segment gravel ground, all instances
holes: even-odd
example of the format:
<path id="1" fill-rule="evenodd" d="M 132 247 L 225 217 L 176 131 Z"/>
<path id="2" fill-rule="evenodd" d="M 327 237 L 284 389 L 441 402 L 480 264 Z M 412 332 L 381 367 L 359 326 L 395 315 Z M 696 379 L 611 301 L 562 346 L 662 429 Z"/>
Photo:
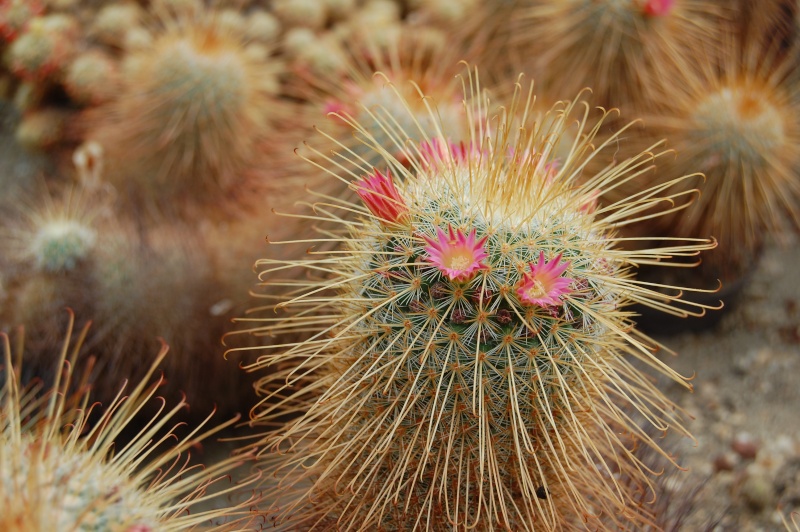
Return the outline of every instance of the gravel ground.
<path id="1" fill-rule="evenodd" d="M 784 246 L 768 246 L 756 270 L 734 305 L 729 305 L 721 322 L 713 330 L 657 338 L 680 355 L 669 363 L 684 375 L 694 375 L 694 393 L 688 393 L 674 385 L 667 388 L 668 394 L 694 418 L 688 425 L 697 442 L 683 441 L 674 449 L 681 464 L 689 469 L 684 482 L 693 483 L 707 481 L 698 495 L 695 513 L 683 530 L 703 530 L 708 519 L 722 518 L 715 530 L 767 531 L 784 529 L 781 516 L 800 509 L 800 390 L 797 379 L 800 374 L 800 268 L 800 243 L 793 241 Z M 673 491 L 682 492 L 687 484 L 673 484 Z"/>

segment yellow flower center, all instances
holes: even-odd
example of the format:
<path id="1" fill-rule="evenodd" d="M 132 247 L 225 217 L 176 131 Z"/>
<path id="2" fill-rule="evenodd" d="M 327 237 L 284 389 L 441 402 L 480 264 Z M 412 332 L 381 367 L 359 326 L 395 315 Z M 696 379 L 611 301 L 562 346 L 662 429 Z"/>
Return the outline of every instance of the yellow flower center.
<path id="1" fill-rule="evenodd" d="M 534 279 L 532 286 L 527 289 L 525 293 L 529 298 L 533 299 L 537 299 L 547 295 L 547 292 L 542 282 L 538 279 Z"/>
<path id="2" fill-rule="evenodd" d="M 466 251 L 461 251 L 453 254 L 449 257 L 448 268 L 455 270 L 465 270 L 472 263 L 473 259 L 472 254 Z"/>

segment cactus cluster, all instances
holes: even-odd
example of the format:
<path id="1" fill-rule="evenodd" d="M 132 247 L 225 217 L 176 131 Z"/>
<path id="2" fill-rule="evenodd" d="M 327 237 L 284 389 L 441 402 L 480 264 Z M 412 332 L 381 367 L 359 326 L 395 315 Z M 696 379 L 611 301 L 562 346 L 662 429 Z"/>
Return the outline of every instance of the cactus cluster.
<path id="1" fill-rule="evenodd" d="M 260 255 L 267 233 L 271 258 L 258 261 L 266 304 L 236 321 L 249 326 L 229 354 L 243 355 L 242 365 L 260 378 L 252 425 L 274 429 L 254 443 L 278 486 L 261 483 L 272 504 L 260 501 L 260 516 L 280 529 L 618 529 L 666 526 L 672 515 L 658 499 L 664 488 L 643 448 L 677 464 L 652 433 L 669 430 L 685 436 L 682 413 L 658 390 L 654 378 L 692 387 L 659 357 L 660 344 L 635 329 L 642 306 L 686 318 L 717 307 L 714 290 L 675 288 L 683 283 L 708 288 L 737 277 L 767 240 L 798 219 L 797 6 L 784 0 L 717 2 L 709 0 L 271 0 L 112 0 L 0 0 L 0 189 L 0 331 L 27 324 L 26 371 L 51 383 L 51 345 L 60 339 L 66 306 L 96 323 L 82 341 L 98 361 L 75 360 L 73 371 L 96 378 L 91 396 L 119 413 L 151 392 L 137 389 L 133 401 L 119 402 L 114 376 L 150 377 L 154 337 L 163 336 L 177 355 L 158 359 L 172 378 L 162 391 L 168 399 L 185 390 L 197 412 L 214 402 L 227 412 L 252 404 L 242 371 L 223 357 L 218 340 L 245 308 L 252 280 L 242 269 Z M 91 520 L 91 526 L 139 531 L 190 526 L 182 505 L 169 503 L 170 525 L 162 521 L 167 495 L 145 493 L 139 472 L 128 489 L 111 453 L 83 454 L 93 443 L 67 424 L 110 442 L 98 426 L 118 424 L 113 414 L 98 419 L 72 409 L 63 415 L 37 414 L 6 434 L 17 446 L 0 454 L 7 507 L 24 507 L 19 526 L 69 528 L 68 519 Z M 45 401 L 8 379 L 3 404 L 31 413 L 39 406 L 87 402 L 57 382 Z M 36 521 L 21 484 L 44 486 L 36 504 L 87 500 L 90 508 L 55 524 Z M 685 280 L 672 272 L 694 272 L 702 257 L 704 280 Z M 508 82 L 523 72 L 537 83 L 536 91 Z M 27 164 L 37 156 L 49 162 L 39 179 Z M 166 476 L 153 485 L 187 486 L 195 481 Z M 461 59 L 480 66 L 482 79 L 462 67 Z M 149 452 L 143 438 L 132 447 Z M 627 122 L 643 117 L 645 129 Z"/>
<path id="2" fill-rule="evenodd" d="M 2 328 L 24 322 L 31 332 L 29 367 L 45 369 L 46 349 L 57 339 L 63 322 L 59 310 L 66 306 L 95 322 L 86 345 L 103 353 L 96 372 L 110 368 L 138 379 L 152 358 L 154 338 L 160 336 L 170 343 L 177 354 L 166 361 L 170 373 L 180 373 L 183 379 L 170 381 L 166 395 L 191 394 L 198 411 L 217 402 L 224 411 L 239 410 L 239 393 L 220 394 L 231 389 L 246 391 L 241 373 L 222 359 L 218 340 L 227 327 L 220 315 L 230 312 L 248 296 L 238 271 L 221 264 L 229 253 L 245 262 L 255 259 L 232 246 L 230 237 L 210 243 L 207 220 L 243 213 L 246 202 L 260 201 L 265 188 L 246 177 L 246 170 L 260 158 L 258 147 L 283 105 L 276 98 L 280 63 L 271 57 L 272 48 L 265 40 L 254 50 L 223 10 L 204 7 L 199 3 L 155 2 L 148 11 L 130 2 L 80 8 L 50 3 L 30 17 L 6 48 L 4 58 L 13 57 L 18 43 L 38 35 L 39 26 L 53 29 L 57 20 L 70 31 L 68 42 L 72 54 L 43 76 L 18 79 L 10 87 L 15 104 L 24 110 L 14 139 L 25 148 L 51 150 L 59 164 L 7 202 L 0 237 L 6 252 L 0 257 L 9 304 L 0 307 Z M 114 381 L 98 380 L 94 396 L 107 403 L 116 393 Z M 251 249 L 262 240 L 261 231 L 252 229 L 241 239 Z M 76 149 L 66 138 L 83 142 L 75 152 L 75 168 L 61 151 Z M 199 386 L 206 390 L 212 373 L 219 388 L 212 394 L 198 393 Z M 124 35 L 136 29 L 146 33 L 133 44 Z M 48 39 L 64 36 L 54 30 L 44 34 Z M 222 196 L 235 197 L 235 202 L 222 203 Z M 25 105 L 19 100 L 24 92 L 30 95 Z"/>
<path id="3" fill-rule="evenodd" d="M 344 117 L 358 137 L 382 159 L 385 169 L 371 169 L 343 145 L 328 158 L 328 170 L 336 179 L 360 175 L 351 184 L 365 206 L 323 200 L 314 207 L 320 220 L 342 224 L 313 242 L 338 241 L 339 248 L 304 261 L 260 260 L 264 286 L 292 286 L 291 293 L 273 308 L 289 312 L 288 317 L 263 317 L 261 331 L 275 335 L 308 332 L 303 342 L 267 345 L 254 366 L 275 368 L 259 385 L 277 400 L 266 404 L 256 419 L 267 422 L 289 410 L 303 414 L 261 442 L 284 456 L 271 465 L 293 497 L 283 496 L 274 511 L 281 528 L 403 530 L 430 527 L 476 527 L 481 530 L 616 526 L 625 520 L 649 522 L 649 512 L 611 480 L 616 473 L 628 476 L 638 491 L 651 489 L 647 472 L 631 451 L 637 445 L 658 447 L 655 441 L 630 421 L 629 411 L 638 411 L 657 427 L 684 432 L 673 406 L 628 361 L 630 354 L 688 386 L 652 355 L 652 341 L 632 331 L 626 306 L 635 301 L 684 316 L 693 310 L 681 307 L 679 295 L 665 296 L 632 278 L 634 265 L 693 255 L 714 245 L 706 240 L 676 241 L 666 247 L 626 252 L 619 248 L 615 230 L 640 214 L 657 212 L 679 198 L 660 185 L 618 204 L 599 207 L 596 199 L 603 191 L 648 172 L 658 154 L 645 152 L 597 175 L 582 176 L 597 128 L 586 128 L 589 105 L 579 99 L 561 103 L 538 121 L 529 114 L 533 94 L 518 90 L 506 109 L 490 112 L 491 131 L 482 128 L 484 114 L 491 110 L 488 100 L 477 92 L 477 74 L 470 74 L 464 96 L 473 134 L 468 141 L 452 143 L 433 106 L 429 114 L 442 135 L 399 129 L 400 118 L 379 121 L 394 143 L 390 147 L 351 117 Z M 566 159 L 556 159 L 563 132 L 576 119 L 582 125 Z M 294 268 L 306 271 L 306 280 L 284 279 L 282 272 Z M 356 211 L 358 220 L 341 219 L 338 209 Z M 404 107 L 403 97 L 395 90 L 398 107 Z"/>

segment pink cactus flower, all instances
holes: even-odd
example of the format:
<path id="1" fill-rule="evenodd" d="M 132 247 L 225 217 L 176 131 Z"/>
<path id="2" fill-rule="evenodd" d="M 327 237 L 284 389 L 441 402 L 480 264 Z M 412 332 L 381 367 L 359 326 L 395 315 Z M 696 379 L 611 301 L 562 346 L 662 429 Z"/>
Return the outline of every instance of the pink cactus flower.
<path id="1" fill-rule="evenodd" d="M 470 158 L 479 155 L 479 150 L 471 142 L 465 144 L 463 141 L 458 143 L 452 142 L 445 142 L 438 138 L 433 138 L 430 142 L 426 141 L 421 142 L 420 147 L 421 161 L 424 167 L 429 168 L 433 166 L 442 164 L 449 165 L 451 162 L 457 164 L 466 163 Z"/>
<path id="2" fill-rule="evenodd" d="M 392 223 L 400 222 L 408 214 L 408 208 L 404 200 L 395 187 L 390 170 L 385 174 L 376 169 L 373 174 L 355 182 L 356 191 L 371 212 L 377 217 L 384 221 Z"/>
<path id="3" fill-rule="evenodd" d="M 597 208 L 600 191 L 599 189 L 593 189 L 583 203 L 579 208 L 579 212 L 587 214 L 591 214 L 595 212 Z"/>
<path id="4" fill-rule="evenodd" d="M 450 280 L 468 280 L 479 270 L 485 266 L 481 261 L 488 257 L 484 247 L 487 237 L 476 241 L 476 230 L 472 229 L 469 235 L 464 235 L 460 229 L 454 234 L 452 226 L 448 226 L 448 233 L 444 232 L 441 228 L 437 228 L 437 239 L 423 237 L 428 244 L 425 250 L 428 255 L 425 259 L 432 263 L 444 273 Z"/>
<path id="5" fill-rule="evenodd" d="M 647 16 L 655 17 L 668 15 L 674 7 L 675 0 L 645 0 L 643 8 L 643 13 Z"/>
<path id="6" fill-rule="evenodd" d="M 341 101 L 330 99 L 323 104 L 323 114 L 328 117 L 337 119 L 343 122 L 343 117 L 352 116 L 354 113 L 350 106 Z"/>
<path id="7" fill-rule="evenodd" d="M 537 263 L 529 262 L 530 272 L 526 272 L 517 289 L 517 295 L 523 304 L 543 306 L 559 305 L 561 296 L 573 292 L 568 286 L 573 283 L 574 279 L 561 276 L 570 265 L 570 260 L 559 264 L 563 255 L 558 255 L 548 263 L 546 261 L 542 250 Z"/>

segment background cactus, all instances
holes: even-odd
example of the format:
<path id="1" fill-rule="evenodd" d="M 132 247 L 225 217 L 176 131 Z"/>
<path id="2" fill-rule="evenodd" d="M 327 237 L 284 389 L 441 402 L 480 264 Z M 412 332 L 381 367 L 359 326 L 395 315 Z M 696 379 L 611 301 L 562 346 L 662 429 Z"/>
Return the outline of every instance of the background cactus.
<path id="1" fill-rule="evenodd" d="M 117 62 L 108 54 L 96 48 L 77 55 L 67 68 L 64 81 L 65 90 L 74 101 L 83 104 L 99 104 L 112 100 L 118 91 L 119 75 Z"/>
<path id="2" fill-rule="evenodd" d="M 346 185 L 328 180 L 323 172 L 315 171 L 308 165 L 301 163 L 287 145 L 297 146 L 304 157 L 316 157 L 301 144 L 313 133 L 313 128 L 325 125 L 333 138 L 327 147 L 318 142 L 314 149 L 323 153 L 336 148 L 336 140 L 343 143 L 366 161 L 367 165 L 382 165 L 382 154 L 370 149 L 356 136 L 352 136 L 348 120 L 354 120 L 363 126 L 381 145 L 391 149 L 393 133 L 383 125 L 391 122 L 392 128 L 408 132 L 417 141 L 436 136 L 438 124 L 429 109 L 434 106 L 445 129 L 460 137 L 469 135 L 466 114 L 462 100 L 462 88 L 457 75 L 460 69 L 456 62 L 463 56 L 469 56 L 470 41 L 457 32 L 449 36 L 435 28 L 416 28 L 377 37 L 367 32 L 355 32 L 340 49 L 341 67 L 327 72 L 297 68 L 296 75 L 287 85 L 287 94 L 306 101 L 299 119 L 275 154 L 275 158 L 283 161 L 280 166 L 295 179 L 285 181 L 295 186 L 298 176 L 304 176 L 309 184 L 319 191 L 325 191 L 337 197 L 348 197 Z M 328 45 L 322 47 L 330 56 L 337 52 Z M 403 157 L 404 151 L 395 151 L 394 157 Z M 404 98 L 398 99 L 394 92 L 399 91 Z"/>
<path id="3" fill-rule="evenodd" d="M 74 46 L 74 40 L 78 32 L 78 24 L 76 20 L 68 15 L 54 14 L 29 19 L 24 31 L 10 44 L 5 56 L 5 60 L 9 68 L 22 78 L 32 81 L 42 81 L 50 77 L 57 77 L 62 73 L 75 51 Z"/>
<path id="4" fill-rule="evenodd" d="M 659 179 L 665 181 L 692 169 L 706 175 L 702 193 L 691 207 L 684 212 L 658 220 L 660 234 L 712 235 L 719 240 L 719 248 L 706 256 L 702 270 L 708 278 L 737 279 L 757 261 L 758 251 L 769 234 L 779 238 L 790 223 L 796 226 L 800 217 L 800 185 L 798 181 L 800 130 L 800 94 L 796 86 L 797 68 L 793 54 L 782 51 L 775 40 L 751 34 L 745 40 L 728 43 L 724 61 L 719 64 L 708 61 L 702 71 L 685 71 L 670 80 L 661 80 L 655 90 L 661 103 L 644 116 L 648 128 L 643 140 L 665 137 L 676 151 L 676 157 L 660 168 Z"/>
<path id="5" fill-rule="evenodd" d="M 31 19 L 38 15 L 42 14 L 44 10 L 44 6 L 39 0 L 8 0 L 0 4 L 0 38 L 7 42 L 13 41 L 26 27 Z"/>
<path id="6" fill-rule="evenodd" d="M 632 278 L 633 265 L 692 255 L 714 246 L 706 241 L 676 241 L 666 247 L 627 252 L 618 248 L 614 230 L 636 216 L 658 212 L 669 196 L 666 185 L 651 188 L 634 199 L 600 207 L 595 201 L 601 191 L 647 173 L 657 155 L 642 153 L 601 174 L 579 177 L 592 155 L 591 143 L 599 125 L 587 129 L 589 105 L 579 100 L 559 104 L 541 123 L 526 112 L 534 99 L 518 88 L 506 109 L 492 110 L 472 75 L 463 94 L 472 136 L 457 144 L 445 136 L 428 137 L 424 129 L 407 132 L 396 125 L 404 119 L 375 118 L 391 140 L 388 145 L 355 120 L 347 120 L 355 135 L 383 159 L 384 169 L 374 170 L 343 146 L 326 159 L 333 179 L 362 176 L 351 184 L 367 208 L 325 197 L 315 207 L 319 221 L 339 222 L 340 227 L 309 243 L 341 242 L 339 249 L 304 261 L 259 260 L 264 286 L 288 286 L 292 292 L 272 308 L 289 311 L 289 317 L 265 317 L 255 331 L 269 334 L 308 333 L 307 341 L 266 346 L 251 367 L 277 370 L 259 383 L 276 403 L 266 402 L 255 420 L 270 423 L 290 411 L 303 415 L 265 438 L 261 445 L 288 454 L 271 465 L 285 490 L 273 510 L 280 527 L 398 530 L 474 526 L 483 529 L 618 527 L 623 521 L 648 522 L 650 517 L 633 494 L 652 489 L 645 467 L 630 450 L 638 445 L 659 447 L 626 413 L 637 410 L 656 427 L 684 432 L 673 406 L 629 362 L 627 354 L 685 384 L 650 352 L 655 344 L 632 329 L 625 306 L 635 301 L 684 316 L 690 311 L 672 307 L 680 296 L 664 296 Z M 555 159 L 563 130 L 576 119 L 581 125 L 566 159 Z M 633 479 L 634 491 L 624 491 L 611 477 L 618 473 Z M 282 277 L 291 268 L 305 270 L 307 279 Z M 446 136 L 449 132 L 432 106 L 431 119 Z M 350 210 L 361 216 L 350 222 L 340 216 Z M 487 111 L 492 131 L 482 128 Z M 396 107 L 406 107 L 398 90 Z"/>
<path id="7" fill-rule="evenodd" d="M 49 380 L 51 351 L 64 325 L 63 308 L 70 307 L 82 315 L 91 316 L 95 325 L 87 336 L 86 347 L 99 352 L 93 375 L 96 379 L 93 391 L 96 400 L 106 403 L 117 394 L 117 382 L 97 377 L 110 369 L 134 379 L 142 378 L 153 357 L 159 336 L 172 345 L 175 354 L 164 361 L 167 374 L 180 374 L 182 378 L 171 380 L 161 393 L 176 401 L 183 392 L 193 396 L 194 414 L 216 405 L 226 413 L 239 410 L 241 400 L 249 396 L 243 374 L 222 358 L 218 341 L 226 329 L 222 315 L 231 310 L 232 302 L 219 311 L 217 305 L 237 295 L 225 293 L 213 255 L 207 246 L 189 245 L 191 230 L 176 223 L 141 234 L 128 221 L 112 216 L 113 203 L 104 191 L 75 188 L 40 195 L 38 200 L 14 209 L 15 219 L 0 235 L 0 241 L 8 252 L 3 258 L 3 270 L 12 274 L 13 288 L 9 305 L 2 306 L 5 317 L 26 325 L 29 331 L 27 367 L 39 369 L 41 378 Z M 217 392 L 199 394 L 200 390 L 208 392 L 212 381 Z"/>
<path id="8" fill-rule="evenodd" d="M 93 116 L 87 136 L 104 146 L 109 163 L 108 179 L 138 207 L 139 214 L 155 219 L 198 209 L 212 202 L 221 207 L 220 197 L 240 194 L 237 211 L 250 192 L 242 181 L 242 172 L 255 163 L 257 142 L 269 131 L 281 108 L 275 100 L 280 63 L 248 53 L 241 36 L 220 22 L 221 16 L 213 10 L 162 15 L 150 45 L 127 54 L 122 69 L 120 93 Z M 225 210 L 202 210 L 202 217 Z"/>
<path id="9" fill-rule="evenodd" d="M 43 394 L 41 383 L 25 386 L 20 379 L 22 350 L 13 353 L 8 335 L 0 334 L 3 347 L 2 387 L 0 391 L 0 528 L 11 532 L 57 530 L 185 530 L 199 528 L 217 519 L 216 529 L 230 529 L 221 522 L 237 520 L 241 526 L 247 527 L 248 507 L 252 501 L 246 497 L 220 509 L 190 513 L 186 511 L 201 501 L 233 490 L 231 486 L 217 487 L 227 479 L 227 473 L 243 462 L 243 458 L 226 459 L 206 469 L 190 464 L 186 452 L 194 445 L 233 423 L 235 419 L 211 429 L 202 430 L 210 418 L 181 436 L 180 424 L 167 428 L 171 420 L 187 403 L 182 402 L 146 421 L 140 419 L 142 407 L 153 399 L 161 381 L 148 384 L 157 364 L 165 357 L 168 348 L 164 345 L 143 381 L 123 395 L 124 385 L 117 397 L 103 409 L 92 404 L 85 374 L 73 373 L 74 363 L 86 331 L 85 327 L 72 344 L 71 321 L 63 347 L 55 359 L 60 377 Z M 141 428 L 127 441 L 121 434 L 140 423 Z"/>
<path id="10" fill-rule="evenodd" d="M 591 88 L 599 105 L 605 106 L 636 105 L 637 110 L 653 102 L 649 89 L 654 79 L 662 76 L 668 80 L 672 72 L 694 67 L 695 51 L 699 46 L 708 53 L 714 53 L 714 49 L 722 40 L 729 11 L 722 3 L 705 0 L 605 0 L 599 1 L 577 0 L 524 0 L 517 4 L 510 18 L 509 42 L 520 55 L 517 66 L 522 66 L 551 94 L 573 94 L 586 87 Z M 570 75 L 565 75 L 563 65 L 569 65 Z"/>

